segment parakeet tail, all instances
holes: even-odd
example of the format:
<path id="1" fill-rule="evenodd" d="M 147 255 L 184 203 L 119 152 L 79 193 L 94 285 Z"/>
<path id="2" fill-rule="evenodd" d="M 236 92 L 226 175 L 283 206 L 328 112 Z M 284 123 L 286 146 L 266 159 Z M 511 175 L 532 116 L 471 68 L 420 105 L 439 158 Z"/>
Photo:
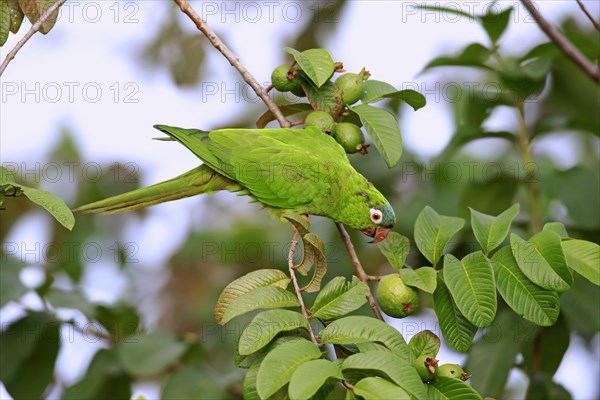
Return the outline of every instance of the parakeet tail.
<path id="1" fill-rule="evenodd" d="M 169 180 L 119 195 L 78 207 L 72 211 L 87 213 L 98 213 L 109 214 L 126 211 L 135 210 L 152 205 L 205 193 L 221 190 L 239 191 L 242 188 L 237 183 L 230 180 L 215 172 L 206 165 L 202 165 L 183 174 Z"/>

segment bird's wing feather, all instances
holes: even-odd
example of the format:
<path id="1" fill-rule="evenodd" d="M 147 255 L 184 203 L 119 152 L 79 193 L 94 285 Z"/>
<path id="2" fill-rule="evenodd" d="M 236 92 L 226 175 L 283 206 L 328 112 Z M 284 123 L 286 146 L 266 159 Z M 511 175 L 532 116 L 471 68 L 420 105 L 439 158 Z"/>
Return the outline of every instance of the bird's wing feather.
<path id="1" fill-rule="evenodd" d="M 331 188 L 328 182 L 323 179 L 323 164 L 338 161 L 348 161 L 340 146 L 331 138 L 316 129 L 265 129 L 261 130 L 245 129 L 225 129 L 210 132 L 209 150 L 224 164 L 232 168 L 235 174 L 235 180 L 245 187 L 264 204 L 279 208 L 290 209 L 313 202 L 317 198 L 326 197 Z"/>
<path id="2" fill-rule="evenodd" d="M 315 128 L 297 129 L 222 129 L 209 132 L 200 131 L 196 129 L 185 129 L 161 125 L 154 126 L 177 140 L 193 152 L 211 168 L 228 178 L 238 182 L 262 203 L 269 206 L 286 209 L 293 209 L 299 206 L 306 205 L 318 198 L 326 198 L 331 195 L 331 181 L 327 179 L 332 174 L 331 166 L 344 168 L 350 165 L 342 148 L 330 137 Z"/>

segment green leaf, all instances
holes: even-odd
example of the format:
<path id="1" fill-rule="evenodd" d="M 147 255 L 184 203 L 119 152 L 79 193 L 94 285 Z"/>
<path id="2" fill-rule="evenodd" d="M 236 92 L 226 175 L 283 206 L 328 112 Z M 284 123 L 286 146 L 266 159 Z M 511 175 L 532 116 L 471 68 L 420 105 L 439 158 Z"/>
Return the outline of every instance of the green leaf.
<path id="1" fill-rule="evenodd" d="M 324 245 L 321 239 L 316 234 L 308 233 L 302 237 L 304 248 L 304 259 L 312 260 L 315 267 L 315 270 L 309 283 L 302 288 L 302 290 L 308 293 L 319 291 L 321 282 L 327 271 L 327 261 L 324 252 Z M 301 268 L 299 270 L 301 273 Z"/>
<path id="2" fill-rule="evenodd" d="M 453 56 L 444 56 L 438 57 L 431 61 L 424 67 L 423 71 L 427 70 L 434 67 L 443 66 L 452 66 L 475 67 L 490 70 L 491 68 L 485 64 L 485 63 L 492 53 L 490 49 L 478 43 L 472 43 L 465 48 L 459 55 Z"/>
<path id="3" fill-rule="evenodd" d="M 326 321 L 336 319 L 345 315 L 361 307 L 367 301 L 366 297 L 369 292 L 369 287 L 365 282 L 361 282 L 357 277 L 353 276 L 351 282 L 346 282 L 345 277 L 336 277 L 327 283 L 327 284 L 319 293 L 311 309 L 312 316 Z"/>
<path id="4" fill-rule="evenodd" d="M 373 375 L 384 376 L 407 392 L 411 396 L 416 399 L 421 399 L 426 398 L 426 393 L 425 388 L 415 368 L 400 357 L 389 350 L 383 351 L 372 351 L 364 353 L 359 353 L 352 355 L 345 359 L 342 365 L 342 371 L 355 370 L 366 371 Z"/>
<path id="5" fill-rule="evenodd" d="M 8 5 L 10 13 L 11 18 L 11 22 L 10 31 L 16 34 L 20 28 L 21 25 L 24 18 L 24 15 L 19 4 L 19 0 L 8 0 Z"/>
<path id="6" fill-rule="evenodd" d="M 421 10 L 436 11 L 445 14 L 445 15 L 450 14 L 465 17 L 472 21 L 475 17 L 472 15 L 463 11 L 462 11 L 460 7 L 445 7 L 437 6 L 419 5 L 415 7 Z"/>
<path id="7" fill-rule="evenodd" d="M 393 86 L 386 82 L 370 79 L 363 82 L 363 94 L 361 98 L 361 103 L 365 104 L 379 101 L 383 99 L 385 95 L 396 92 L 398 90 Z"/>
<path id="8" fill-rule="evenodd" d="M 395 352 L 408 363 L 412 363 L 413 359 L 412 354 L 400 332 L 384 322 L 370 317 L 362 316 L 349 316 L 333 321 L 319 333 L 323 343 L 328 344 L 356 344 L 368 342 L 377 342 L 383 344 L 389 349 Z"/>
<path id="9" fill-rule="evenodd" d="M 598 182 L 600 178 L 598 172 L 582 165 L 578 165 L 568 170 L 554 172 L 555 173 L 551 179 L 551 187 L 549 190 L 552 196 L 558 199 L 567 208 L 569 218 L 579 227 L 597 231 L 600 227 L 600 208 L 596 206 L 600 203 L 600 194 L 595 185 L 591 185 L 590 182 Z M 598 122 L 594 122 L 597 130 L 598 132 Z M 564 130 L 573 130 L 568 128 Z M 571 100 L 563 100 L 566 102 Z"/>
<path id="10" fill-rule="evenodd" d="M 597 286 L 580 276 L 576 276 L 572 289 L 565 293 L 560 297 L 562 310 L 573 330 L 589 340 L 600 331 L 600 315 L 598 312 L 598 306 L 600 303 L 600 291 Z"/>
<path id="11" fill-rule="evenodd" d="M 226 394 L 225 388 L 217 382 L 211 375 L 207 374 L 206 368 L 201 364 L 190 364 L 180 368 L 169 377 L 164 386 L 160 398 L 163 400 L 185 400 L 216 399 L 225 398 Z"/>
<path id="12" fill-rule="evenodd" d="M 355 394 L 366 400 L 388 400 L 392 399 L 397 400 L 411 400 L 411 397 L 400 387 L 382 378 L 368 377 L 359 381 L 352 389 Z"/>
<path id="13" fill-rule="evenodd" d="M 476 179 L 470 179 L 462 193 L 459 209 L 470 207 L 492 215 L 500 214 L 512 205 L 520 183 L 507 173 L 502 173 L 497 180 L 487 178 L 482 180 Z M 463 176 L 467 171 L 463 169 Z M 497 164 L 484 164 L 487 166 Z"/>
<path id="14" fill-rule="evenodd" d="M 496 43 L 501 36 L 504 32 L 510 20 L 511 15 L 514 8 L 511 6 L 497 14 L 493 12 L 494 7 L 489 7 L 488 14 L 478 17 L 483 27 L 486 31 L 492 43 Z"/>
<path id="15" fill-rule="evenodd" d="M 286 289 L 291 279 L 283 272 L 275 269 L 260 269 L 262 270 L 253 271 L 235 280 L 227 285 L 220 295 L 215 306 L 214 313 L 216 320 L 220 325 L 224 325 L 223 316 L 229 307 L 232 301 L 241 296 L 250 292 L 259 287 L 272 286 Z"/>
<path id="16" fill-rule="evenodd" d="M 473 232 L 478 242 L 486 255 L 487 255 L 504 241 L 509 231 L 512 221 L 518 214 L 520 209 L 519 204 L 515 204 L 496 217 L 481 213 L 469 207 L 471 215 L 471 223 Z"/>
<path id="17" fill-rule="evenodd" d="M 14 176 L 8 169 L 2 166 L 0 166 L 0 186 L 5 185 L 11 185 L 11 186 L 16 184 Z"/>
<path id="18" fill-rule="evenodd" d="M 310 233 L 310 222 L 305 218 L 301 215 L 297 214 L 283 214 L 282 217 L 292 224 L 299 233 L 301 237 L 309 233 Z"/>
<path id="19" fill-rule="evenodd" d="M 75 223 L 75 219 L 72 212 L 62 199 L 49 192 L 21 185 L 16 185 L 20 188 L 24 195 L 28 197 L 30 201 L 41 206 L 49 212 L 61 225 L 70 230 L 72 229 Z"/>
<path id="20" fill-rule="evenodd" d="M 297 312 L 288 310 L 275 309 L 263 312 L 254 317 L 252 321 L 246 326 L 240 337 L 238 348 L 240 355 L 249 355 L 259 350 L 265 346 L 278 334 L 284 331 L 288 331 L 300 328 L 309 329 L 309 322 L 303 315 Z"/>
<path id="21" fill-rule="evenodd" d="M 333 75 L 335 68 L 334 62 L 329 52 L 325 49 L 319 48 L 315 49 L 311 49 L 301 52 L 289 47 L 283 48 L 288 54 L 292 55 L 297 63 L 304 72 L 317 87 L 323 86 L 329 79 Z"/>
<path id="22" fill-rule="evenodd" d="M 426 105 L 426 100 L 425 96 L 415 90 L 409 89 L 402 90 L 387 94 L 384 96 L 385 98 L 398 99 L 403 101 L 413 108 L 414 112 L 422 108 Z"/>
<path id="23" fill-rule="evenodd" d="M 261 400 L 257 392 L 256 387 L 256 381 L 259 369 L 263 360 L 268 353 L 263 353 L 259 354 L 250 367 L 246 373 L 243 383 L 243 396 L 244 400 Z"/>
<path id="24" fill-rule="evenodd" d="M 261 399 L 266 399 L 271 396 L 290 381 L 293 374 L 300 365 L 310 360 L 316 359 L 321 357 L 321 352 L 318 346 L 307 340 L 299 338 L 297 341 L 289 342 L 276 347 L 267 354 L 260 364 L 256 380 L 256 386 L 257 392 Z"/>
<path id="25" fill-rule="evenodd" d="M 33 1 L 29 0 L 19 0 L 18 2 L 24 14 L 25 14 L 33 26 L 40 18 L 55 2 L 54 0 L 37 0 Z M 58 17 L 58 8 L 44 21 L 39 30 L 42 34 L 47 34 L 53 27 Z"/>
<path id="26" fill-rule="evenodd" d="M 16 321 L 0 332 L 0 342 L 2 346 L 0 353 L 0 380 L 11 397 L 15 399 L 28 399 L 41 398 L 47 387 L 53 380 L 55 364 L 61 343 L 60 334 L 61 323 L 52 316 L 42 312 L 33 312 Z"/>
<path id="27" fill-rule="evenodd" d="M 560 316 L 557 322 L 553 326 L 540 330 L 541 340 L 537 342 L 533 340 L 524 342 L 521 351 L 523 358 L 523 362 L 522 369 L 527 371 L 531 369 L 531 365 L 535 352 L 539 351 L 538 372 L 542 372 L 547 374 L 551 377 L 556 373 L 570 344 L 570 329 L 564 317 Z"/>
<path id="28" fill-rule="evenodd" d="M 186 349 L 186 345 L 178 341 L 170 332 L 160 331 L 136 335 L 129 338 L 119 349 L 119 354 L 120 360 L 126 370 L 133 375 L 152 375 L 160 373 L 180 358 Z"/>
<path id="29" fill-rule="evenodd" d="M 363 95 L 361 98 L 362 103 L 365 104 L 377 102 L 385 98 L 392 98 L 399 99 L 407 103 L 416 111 L 426 105 L 426 98 L 420 93 L 411 89 L 398 90 L 391 85 L 385 82 L 374 80 L 368 80 L 363 83 L 364 91 Z"/>
<path id="30" fill-rule="evenodd" d="M 299 340 L 304 340 L 303 338 L 296 336 L 281 336 L 274 340 L 263 349 L 249 356 L 246 356 L 246 360 L 250 364 L 245 368 L 249 368 L 243 382 L 243 391 L 245 400 L 260 399 L 256 390 L 256 379 L 260 365 L 267 354 L 277 347 L 285 343 L 295 342 Z"/>
<path id="31" fill-rule="evenodd" d="M 600 285 L 600 246 L 595 243 L 583 240 L 571 239 L 562 240 L 561 244 L 569 267 L 596 285 Z"/>
<path id="32" fill-rule="evenodd" d="M 547 76 L 552 66 L 553 61 L 551 57 L 540 57 L 524 65 L 513 66 L 512 68 L 504 70 L 498 72 L 502 83 L 513 93 L 516 102 L 522 102 L 533 95 L 541 92 L 545 85 Z"/>
<path id="33" fill-rule="evenodd" d="M 229 305 L 222 317 L 222 325 L 236 317 L 257 309 L 266 308 L 299 307 L 298 298 L 291 292 L 276 286 L 259 287 L 249 292 L 234 299 Z"/>
<path id="34" fill-rule="evenodd" d="M 561 239 L 557 234 L 551 231 L 543 231 L 533 236 L 528 243 L 515 234 L 511 234 L 510 238 L 512 253 L 516 260 L 519 267 L 530 280 L 537 285 L 545 289 L 561 292 L 568 290 L 571 287 L 573 280 L 571 273 L 568 269 L 561 245 Z"/>
<path id="35" fill-rule="evenodd" d="M 18 299 L 27 292 L 28 289 L 24 286 L 20 279 L 20 273 L 25 264 L 19 260 L 11 256 L 2 253 L 2 265 L 0 268 L 0 309 L 9 302 Z"/>
<path id="36" fill-rule="evenodd" d="M 111 306 L 97 305 L 94 313 L 98 322 L 103 325 L 112 336 L 112 339 L 116 342 L 121 342 L 133 334 L 138 331 L 140 319 L 136 309 L 126 304 L 119 303 Z"/>
<path id="37" fill-rule="evenodd" d="M 307 103 L 295 103 L 291 104 L 277 105 L 284 116 L 290 116 L 298 114 L 304 112 L 313 110 L 312 109 L 311 105 Z M 265 128 L 268 123 L 276 119 L 272 112 L 269 109 L 260 116 L 256 122 L 256 127 L 260 129 Z"/>
<path id="38" fill-rule="evenodd" d="M 422 267 L 415 270 L 411 268 L 404 268 L 399 271 L 400 276 L 405 284 L 412 287 L 416 287 L 426 292 L 431 293 L 435 291 L 437 283 L 436 272 L 433 268 L 429 267 Z"/>
<path id="39" fill-rule="evenodd" d="M 10 29 L 11 24 L 10 9 L 8 3 L 4 2 L 0 2 L 0 47 L 4 45 L 8 37 Z"/>
<path id="40" fill-rule="evenodd" d="M 44 296 L 50 303 L 54 307 L 74 309 L 78 310 L 91 320 L 95 319 L 95 307 L 78 291 L 66 291 L 51 287 Z"/>
<path id="41" fill-rule="evenodd" d="M 476 332 L 477 328 L 470 323 L 462 314 L 456 305 L 449 292 L 440 274 L 438 274 L 438 280 L 436 289 L 433 295 L 433 300 L 434 310 L 437 316 L 442 334 L 449 346 L 459 352 L 466 352 L 469 348 Z"/>
<path id="42" fill-rule="evenodd" d="M 568 238 L 568 234 L 564 224 L 563 224 L 559 222 L 550 222 L 545 224 L 544 223 L 543 230 L 546 230 L 545 231 L 549 230 L 557 234 L 563 239 Z M 564 251 L 564 247 L 563 245 L 563 249 Z"/>
<path id="43" fill-rule="evenodd" d="M 474 325 L 481 328 L 489 325 L 493 320 L 496 314 L 497 304 L 494 275 L 492 267 L 489 261 L 480 250 L 465 256 L 461 261 L 449 253 L 445 258 L 444 263 L 443 274 L 444 280 L 457 306 L 463 315 Z"/>
<path id="44" fill-rule="evenodd" d="M 66 388 L 62 398 L 66 400 L 121 399 L 126 399 L 131 398 L 131 388 L 132 380 L 130 376 L 126 374 L 119 360 L 117 347 L 107 349 L 100 349 L 94 356 L 90 364 L 84 377 L 72 386 Z"/>
<path id="45" fill-rule="evenodd" d="M 473 388 L 483 394 L 493 397 L 500 397 L 503 393 L 510 371 L 514 367 L 520 348 L 520 341 L 525 339 L 523 334 L 525 330 L 519 325 L 521 321 L 514 313 L 507 310 L 500 314 L 494 323 L 480 340 L 474 344 L 470 350 L 464 370 L 472 374 L 471 381 Z"/>
<path id="46" fill-rule="evenodd" d="M 538 373 L 530 383 L 526 394 L 533 399 L 556 400 L 572 400 L 573 398 L 569 391 L 559 384 L 552 381 L 552 378 L 548 374 Z"/>
<path id="47" fill-rule="evenodd" d="M 414 233 L 415 242 L 421 253 L 434 265 L 439 261 L 446 246 L 454 235 L 463 228 L 465 223 L 464 219 L 460 218 L 439 215 L 435 210 L 428 206 L 426 206 L 417 217 L 415 224 Z"/>
<path id="48" fill-rule="evenodd" d="M 313 109 L 315 109 L 327 112 L 334 117 L 337 117 L 340 113 L 344 106 L 342 98 L 341 90 L 338 86 L 331 82 L 328 82 L 319 88 L 314 85 L 310 82 L 301 81 L 301 86 L 307 97 Z"/>
<path id="49" fill-rule="evenodd" d="M 292 375 L 290 381 L 288 391 L 290 400 L 303 399 L 308 399 L 313 397 L 317 392 L 329 379 L 333 379 L 341 381 L 344 377 L 339 367 L 331 361 L 322 359 L 318 359 L 306 362 L 298 367 Z"/>
<path id="50" fill-rule="evenodd" d="M 549 326 L 554 324 L 558 317 L 560 310 L 560 305 L 558 296 L 556 292 L 545 290 L 534 284 L 527 278 L 519 268 L 516 261 L 512 255 L 511 248 L 507 246 L 500 249 L 492 258 L 492 264 L 496 277 L 497 288 L 502 297 L 505 301 L 517 314 L 534 323 L 541 326 Z"/>
<path id="51" fill-rule="evenodd" d="M 410 250 L 410 243 L 408 238 L 396 232 L 390 232 L 385 239 L 377 244 L 381 252 L 388 260 L 391 266 L 399 271 L 403 267 Z"/>
<path id="52" fill-rule="evenodd" d="M 367 104 L 351 107 L 351 111 L 355 112 L 359 117 L 363 125 L 381 156 L 390 168 L 394 167 L 399 161 L 401 157 L 403 148 L 401 132 L 396 118 L 390 113 L 383 109 L 374 107 Z"/>
<path id="53" fill-rule="evenodd" d="M 429 330 L 424 330 L 414 335 L 410 340 L 408 345 L 411 350 L 413 354 L 415 359 L 424 356 L 432 358 L 436 357 L 439 351 L 441 343 L 439 337 Z"/>
<path id="54" fill-rule="evenodd" d="M 250 368 L 256 359 L 260 358 L 261 355 L 265 356 L 264 355 L 277 346 L 289 341 L 293 341 L 298 339 L 300 333 L 302 333 L 301 337 L 307 337 L 308 335 L 303 332 L 291 331 L 283 331 L 277 338 L 273 340 L 265 347 L 259 351 L 256 352 L 249 355 L 241 355 L 239 352 L 239 337 L 236 345 L 234 349 L 234 363 L 237 367 L 242 368 Z"/>
<path id="55" fill-rule="evenodd" d="M 473 400 L 482 399 L 481 395 L 478 393 L 470 386 L 461 380 L 442 376 L 435 379 L 435 381 L 428 385 L 428 393 L 427 400 Z"/>

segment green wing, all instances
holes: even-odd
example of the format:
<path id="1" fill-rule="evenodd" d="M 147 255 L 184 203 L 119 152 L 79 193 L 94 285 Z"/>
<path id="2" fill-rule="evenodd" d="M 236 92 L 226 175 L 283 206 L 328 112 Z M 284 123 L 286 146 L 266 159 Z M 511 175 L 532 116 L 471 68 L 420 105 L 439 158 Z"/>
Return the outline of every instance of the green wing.
<path id="1" fill-rule="evenodd" d="M 343 150 L 332 138 L 315 128 L 299 129 L 223 129 L 209 132 L 159 125 L 154 126 L 183 144 L 214 170 L 234 181 L 238 182 L 263 204 L 273 207 L 310 213 L 322 208 L 322 200 L 331 199 L 332 181 L 340 176 L 340 170 L 352 169 Z"/>

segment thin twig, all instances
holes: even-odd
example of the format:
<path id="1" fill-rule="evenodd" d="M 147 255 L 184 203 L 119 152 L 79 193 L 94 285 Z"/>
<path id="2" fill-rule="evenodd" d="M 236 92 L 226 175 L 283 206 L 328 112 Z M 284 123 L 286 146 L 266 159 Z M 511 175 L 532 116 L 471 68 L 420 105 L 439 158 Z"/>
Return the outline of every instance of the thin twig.
<path id="1" fill-rule="evenodd" d="M 529 372 L 528 371 L 529 382 L 526 394 L 526 398 L 532 398 L 532 391 L 534 386 L 534 382 L 537 374 L 540 368 L 543 348 L 543 329 L 536 337 L 534 343 L 534 351 Z"/>
<path id="2" fill-rule="evenodd" d="M 588 60 L 578 49 L 544 18 L 538 10 L 536 5 L 530 0 L 521 0 L 521 2 L 535 20 L 543 32 L 558 46 L 560 50 L 587 74 L 591 79 L 600 84 L 600 78 L 598 68 L 590 62 Z"/>
<path id="3" fill-rule="evenodd" d="M 263 101 L 266 106 L 273 114 L 281 127 L 285 128 L 289 128 L 290 124 L 275 103 L 271 100 L 263 87 L 243 65 L 239 59 L 224 43 L 208 25 L 201 18 L 191 7 L 186 0 L 174 0 L 181 10 L 184 13 L 193 21 L 196 26 L 208 39 L 211 43 L 230 63 L 241 75 L 245 82 L 249 84 L 254 91 Z"/>
<path id="4" fill-rule="evenodd" d="M 353 245 L 349 236 L 343 224 L 339 223 L 336 223 L 339 232 L 343 242 L 351 259 L 353 265 L 360 280 L 366 283 L 370 280 L 371 276 L 366 274 L 358 258 Z M 383 317 L 380 312 L 373 296 L 369 287 L 369 291 L 367 296 L 369 304 L 376 318 L 380 320 L 384 321 Z"/>
<path id="5" fill-rule="evenodd" d="M 581 0 L 576 0 L 581 9 L 588 18 L 592 23 L 596 30 L 600 31 L 600 23 L 597 22 L 589 12 Z"/>
<path id="6" fill-rule="evenodd" d="M 59 8 L 67 0 L 57 0 L 53 5 L 48 8 L 44 14 L 35 22 L 27 33 L 18 42 L 13 49 L 9 52 L 0 66 L 0 75 L 1 77 L 10 62 L 14 59 L 17 53 L 25 44 L 40 28 L 45 21 L 49 18 L 51 14 Z"/>
<path id="7" fill-rule="evenodd" d="M 290 249 L 288 255 L 288 264 L 290 276 L 294 287 L 295 292 L 299 302 L 301 311 L 303 315 L 308 321 L 310 321 L 308 313 L 302 297 L 301 290 L 298 284 L 295 272 L 293 259 L 296 247 L 298 243 L 299 235 L 298 231 L 294 227 L 294 236 L 292 240 L 290 245 Z M 308 329 L 310 336 L 312 342 L 318 345 L 318 343 L 309 322 Z"/>
<path id="8" fill-rule="evenodd" d="M 532 229 L 534 233 L 541 231 L 542 225 L 540 194 L 536 179 L 534 176 L 535 166 L 530 150 L 529 138 L 525 118 L 525 113 L 523 104 L 520 104 L 518 108 L 519 116 L 519 145 L 522 159 L 526 173 L 526 182 L 528 185 L 531 199 Z"/>

